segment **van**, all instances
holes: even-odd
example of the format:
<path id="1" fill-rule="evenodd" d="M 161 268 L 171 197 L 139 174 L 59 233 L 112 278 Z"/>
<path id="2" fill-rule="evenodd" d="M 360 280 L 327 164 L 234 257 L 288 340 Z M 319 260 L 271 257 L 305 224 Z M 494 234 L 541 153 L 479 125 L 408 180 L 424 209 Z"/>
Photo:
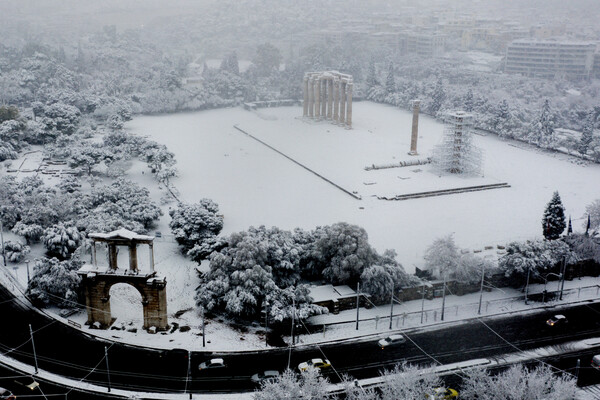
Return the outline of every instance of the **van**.
<path id="1" fill-rule="evenodd" d="M 591 366 L 596 369 L 599 369 L 600 371 L 600 355 L 594 355 L 591 362 Z"/>

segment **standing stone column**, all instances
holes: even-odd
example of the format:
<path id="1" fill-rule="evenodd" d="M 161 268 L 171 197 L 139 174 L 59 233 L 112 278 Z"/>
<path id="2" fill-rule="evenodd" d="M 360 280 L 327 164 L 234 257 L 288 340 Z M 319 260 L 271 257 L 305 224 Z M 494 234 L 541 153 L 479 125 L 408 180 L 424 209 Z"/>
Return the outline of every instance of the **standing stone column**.
<path id="1" fill-rule="evenodd" d="M 420 106 L 420 100 L 413 100 L 413 109 L 412 128 L 411 143 L 411 147 L 409 155 L 418 155 L 417 151 L 418 129 L 418 121 Z"/>
<path id="2" fill-rule="evenodd" d="M 333 96 L 333 92 L 332 94 L 333 88 L 333 78 L 328 78 L 326 82 L 327 82 L 328 105 L 327 110 L 327 117 L 328 119 L 332 119 L 332 114 Z"/>
<path id="3" fill-rule="evenodd" d="M 311 76 L 309 79 L 308 94 L 308 115 L 311 119 L 314 115 L 314 80 Z"/>
<path id="4" fill-rule="evenodd" d="M 345 103 L 346 97 L 346 82 L 342 81 L 340 81 L 340 108 L 339 123 L 343 125 L 344 123 L 345 125 L 345 121 L 346 101 Z"/>
<path id="5" fill-rule="evenodd" d="M 346 121 L 346 125 L 347 129 L 351 129 L 352 125 L 352 99 L 353 83 L 348 83 L 347 86 L 347 102 Z"/>
<path id="6" fill-rule="evenodd" d="M 303 81 L 303 117 L 307 117 L 308 115 L 308 92 L 309 88 L 308 83 L 308 78 L 305 74 Z"/>
<path id="7" fill-rule="evenodd" d="M 320 105 L 321 101 L 320 84 L 321 83 L 319 78 L 316 78 L 314 88 L 315 106 L 314 118 L 319 119 L 320 117 Z"/>
<path id="8" fill-rule="evenodd" d="M 337 123 L 339 118 L 339 80 L 340 79 L 336 78 L 333 81 L 332 87 L 334 98 L 333 120 L 336 124 Z"/>
<path id="9" fill-rule="evenodd" d="M 325 119 L 327 114 L 327 85 L 327 81 L 324 77 L 321 80 L 321 91 L 322 95 L 321 100 L 322 101 L 321 108 L 321 115 L 323 119 Z"/>
<path id="10" fill-rule="evenodd" d="M 138 270 L 137 251 L 137 247 L 135 243 L 129 245 L 129 269 L 134 272 L 137 272 Z"/>

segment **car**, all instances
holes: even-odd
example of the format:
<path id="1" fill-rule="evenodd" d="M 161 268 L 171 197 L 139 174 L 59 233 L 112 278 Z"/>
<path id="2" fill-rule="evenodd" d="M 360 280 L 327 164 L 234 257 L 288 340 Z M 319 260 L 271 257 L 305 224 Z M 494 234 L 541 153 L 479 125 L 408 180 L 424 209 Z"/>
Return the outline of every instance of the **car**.
<path id="1" fill-rule="evenodd" d="M 455 389 L 439 387 L 433 390 L 433 392 L 432 396 L 427 395 L 426 397 L 429 398 L 436 400 L 448 400 L 457 399 L 458 397 L 458 391 L 454 390 Z"/>
<path id="2" fill-rule="evenodd" d="M 598 355 L 594 355 L 591 362 L 591 366 L 596 369 L 600 370 L 600 354 Z"/>
<path id="3" fill-rule="evenodd" d="M 378 341 L 378 346 L 382 349 L 386 348 L 386 347 L 398 344 L 401 344 L 406 342 L 406 340 L 404 336 L 399 334 L 394 334 L 396 335 L 391 335 L 385 338 Z"/>
<path id="4" fill-rule="evenodd" d="M 0 387 L 0 400 L 15 400 L 17 399 L 16 396 L 12 395 L 14 394 L 8 390 L 4 388 Z"/>
<path id="5" fill-rule="evenodd" d="M 39 388 L 40 384 L 31 377 L 22 377 L 24 378 L 15 379 L 14 382 L 19 385 L 23 386 L 31 391 L 33 391 Z"/>
<path id="6" fill-rule="evenodd" d="M 564 315 L 558 314 L 559 315 L 555 315 L 546 321 L 547 326 L 560 326 L 564 325 L 568 323 L 568 321 Z"/>
<path id="7" fill-rule="evenodd" d="M 265 382 L 273 383 L 277 381 L 280 375 L 278 371 L 272 370 L 267 370 L 263 372 L 262 372 L 252 375 L 251 380 L 256 383 L 261 384 Z"/>
<path id="8" fill-rule="evenodd" d="M 201 370 L 208 370 L 222 368 L 226 367 L 226 366 L 223 359 L 221 358 L 215 358 L 210 360 L 209 360 L 199 364 L 198 369 Z"/>
<path id="9" fill-rule="evenodd" d="M 331 365 L 330 361 L 326 359 L 324 360 L 320 358 L 314 358 L 308 361 L 304 362 L 303 362 L 298 365 L 298 369 L 301 371 L 306 371 L 310 368 L 324 369 L 327 368 L 331 367 Z"/>

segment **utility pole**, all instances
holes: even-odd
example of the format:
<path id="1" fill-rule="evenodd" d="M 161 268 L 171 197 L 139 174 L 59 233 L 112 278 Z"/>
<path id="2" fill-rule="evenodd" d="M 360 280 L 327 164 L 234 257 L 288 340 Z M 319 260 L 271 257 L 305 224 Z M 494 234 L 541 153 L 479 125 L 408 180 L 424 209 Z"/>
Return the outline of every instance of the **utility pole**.
<path id="1" fill-rule="evenodd" d="M 576 379 L 576 385 L 578 385 L 579 374 L 580 370 L 580 359 L 577 359 L 576 367 L 576 371 L 575 375 Z"/>
<path id="2" fill-rule="evenodd" d="M 563 257 L 562 274 L 562 280 L 560 292 L 559 300 L 562 300 L 563 296 L 564 287 L 564 283 L 566 272 L 566 256 Z"/>
<path id="3" fill-rule="evenodd" d="M 444 319 L 445 305 L 446 289 L 446 286 L 447 274 L 444 275 L 443 288 L 443 298 L 441 314 L 441 321 L 445 320 Z"/>
<path id="4" fill-rule="evenodd" d="M 269 310 L 268 305 L 269 305 L 267 301 L 265 301 L 265 346 L 268 347 L 268 316 Z"/>
<path id="5" fill-rule="evenodd" d="M 110 377 L 109 364 L 108 357 L 107 348 L 105 345 L 105 357 L 107 374 L 108 390 L 109 393 L 111 390 L 111 384 Z"/>
<path id="6" fill-rule="evenodd" d="M 31 324 L 29 324 L 29 328 L 32 345 L 34 358 L 35 364 L 35 374 L 39 373 L 38 372 L 38 365 L 37 358 L 34 341 L 32 329 Z"/>
<path id="7" fill-rule="evenodd" d="M 186 382 L 185 390 L 184 393 L 187 392 L 188 392 L 188 382 L 190 381 L 191 371 L 191 352 L 192 351 L 188 350 L 188 360 Z M 192 399 L 192 394 L 190 389 L 189 392 L 189 399 Z"/>
<path id="8" fill-rule="evenodd" d="M 530 274 L 530 266 L 528 266 L 527 272 L 527 276 L 525 292 L 525 303 L 527 306 L 528 302 L 528 289 Z"/>
<path id="9" fill-rule="evenodd" d="M 5 252 L 5 248 L 3 236 L 3 227 L 2 218 L 0 214 L 0 244 L 2 248 L 2 252 L 4 267 L 8 266 L 7 265 Z"/>
<path id="10" fill-rule="evenodd" d="M 204 348 L 206 343 L 205 336 L 205 318 L 204 309 L 205 308 L 201 307 L 202 319 L 202 343 Z"/>
<path id="11" fill-rule="evenodd" d="M 292 317 L 291 335 L 292 341 L 292 346 L 296 345 L 295 344 L 294 328 L 295 322 L 295 298 L 293 298 Z"/>
<path id="12" fill-rule="evenodd" d="M 423 281 L 422 292 L 422 299 L 421 316 L 421 324 L 423 323 L 424 309 L 425 291 L 425 284 Z"/>
<path id="13" fill-rule="evenodd" d="M 393 329 L 392 328 L 393 311 L 394 299 L 394 289 L 393 280 L 392 282 L 391 298 L 390 305 L 390 315 L 389 326 L 389 330 Z"/>
<path id="14" fill-rule="evenodd" d="M 360 296 L 360 283 L 357 283 L 357 287 L 356 306 L 356 330 L 359 330 L 359 314 Z"/>
<path id="15" fill-rule="evenodd" d="M 29 266 L 30 260 L 28 259 L 26 260 L 25 260 L 27 272 L 27 283 L 29 283 L 30 279 L 30 273 Z"/>
<path id="16" fill-rule="evenodd" d="M 485 265 L 486 264 L 482 263 L 482 275 L 481 279 L 480 296 L 478 310 L 478 315 L 482 314 L 481 313 L 482 298 L 483 292 L 484 280 L 485 272 L 485 268 L 484 270 Z"/>

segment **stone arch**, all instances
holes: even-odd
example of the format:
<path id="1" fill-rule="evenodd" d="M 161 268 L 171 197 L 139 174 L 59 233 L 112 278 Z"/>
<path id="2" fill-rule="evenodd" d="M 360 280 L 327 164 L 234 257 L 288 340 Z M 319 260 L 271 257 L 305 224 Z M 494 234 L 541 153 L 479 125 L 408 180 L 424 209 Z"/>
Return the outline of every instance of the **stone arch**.
<path id="1" fill-rule="evenodd" d="M 81 277 L 86 299 L 86 306 L 88 314 L 88 324 L 99 328 L 107 329 L 113 322 L 111 314 L 110 290 L 113 285 L 123 283 L 133 286 L 141 295 L 143 310 L 144 329 L 148 329 L 153 327 L 157 330 L 168 330 L 166 287 L 166 278 L 159 276 L 154 269 L 153 243 L 154 237 L 141 235 L 122 229 L 107 234 L 91 233 L 87 236 L 93 240 L 93 265 L 85 265 L 77 272 Z M 151 271 L 143 272 L 138 269 L 137 256 L 137 244 L 147 244 L 149 248 L 150 265 Z M 98 267 L 95 251 L 96 242 L 106 242 L 109 249 L 109 267 Z M 129 269 L 121 269 L 117 264 L 116 250 L 117 246 L 125 246 L 129 248 Z"/>

